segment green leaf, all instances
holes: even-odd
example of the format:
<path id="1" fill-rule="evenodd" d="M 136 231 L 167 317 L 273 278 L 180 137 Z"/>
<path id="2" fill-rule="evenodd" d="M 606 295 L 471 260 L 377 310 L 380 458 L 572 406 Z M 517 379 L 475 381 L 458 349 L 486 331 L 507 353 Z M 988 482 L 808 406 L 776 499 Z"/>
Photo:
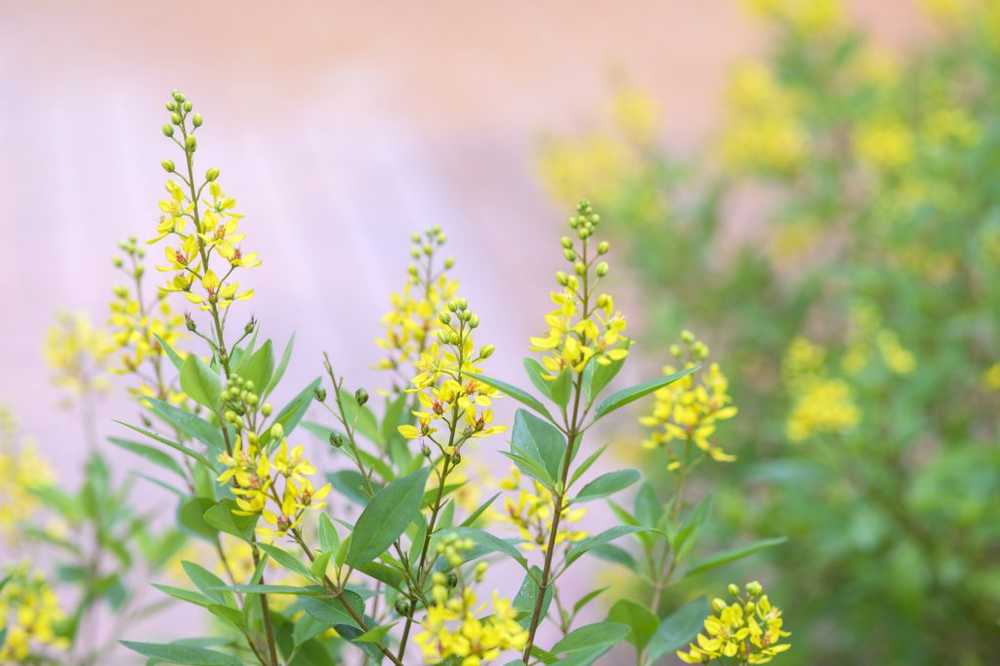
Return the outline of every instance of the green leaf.
<path id="1" fill-rule="evenodd" d="M 709 605 L 706 597 L 700 597 L 682 607 L 661 621 L 656 631 L 649 642 L 645 657 L 645 664 L 650 665 L 656 662 L 661 656 L 682 648 L 692 641 L 701 629 L 705 619 L 709 613 Z"/>
<path id="2" fill-rule="evenodd" d="M 272 342 L 268 339 L 259 349 L 242 359 L 236 371 L 239 376 L 246 380 L 252 381 L 257 393 L 265 388 L 269 382 L 274 369 L 274 358 Z"/>
<path id="3" fill-rule="evenodd" d="M 599 419 L 612 412 L 678 380 L 696 371 L 701 366 L 693 366 L 678 372 L 628 388 L 615 392 L 599 404 L 595 412 L 595 420 Z"/>
<path id="4" fill-rule="evenodd" d="M 542 578 L 542 570 L 536 566 L 532 566 L 526 575 L 512 603 L 513 607 L 519 612 L 519 623 L 526 628 L 529 626 L 540 589 L 538 581 Z M 545 618 L 552 600 L 555 588 L 551 584 L 546 591 L 541 610 L 540 617 Z"/>
<path id="5" fill-rule="evenodd" d="M 560 407 L 563 408 L 567 405 L 571 392 L 572 385 L 569 369 L 564 369 L 555 380 L 549 380 L 544 377 L 549 373 L 534 358 L 525 358 L 522 363 L 533 385 L 542 393 Z"/>
<path id="6" fill-rule="evenodd" d="M 641 478 L 641 474 L 636 469 L 627 469 L 606 473 L 594 479 L 585 485 L 573 500 L 575 502 L 586 502 L 605 497 L 620 491 L 635 483 Z"/>
<path id="7" fill-rule="evenodd" d="M 165 341 L 161 336 L 155 334 L 155 336 L 168 358 L 174 366 L 177 371 L 179 372 L 183 366 L 184 360 L 173 348 L 170 344 Z"/>
<path id="8" fill-rule="evenodd" d="M 552 480 L 561 479 L 561 466 L 566 447 L 566 440 L 561 431 L 551 424 L 522 409 L 516 411 L 512 434 L 511 452 L 541 464 Z"/>
<path id="9" fill-rule="evenodd" d="M 243 662 L 238 657 L 199 647 L 176 644 L 160 644 L 125 641 L 120 641 L 124 647 L 150 658 L 170 663 L 188 666 L 242 666 Z"/>
<path id="10" fill-rule="evenodd" d="M 109 436 L 108 440 L 113 444 L 121 448 L 131 452 L 144 458 L 151 463 L 178 475 L 182 478 L 186 479 L 186 475 L 182 467 L 168 454 L 154 447 L 129 440 Z"/>
<path id="11" fill-rule="evenodd" d="M 574 615 L 578 613 L 592 601 L 601 594 L 609 589 L 609 587 L 602 587 L 594 590 L 586 594 L 574 603 L 573 610 Z"/>
<path id="12" fill-rule="evenodd" d="M 236 607 L 234 597 L 225 589 L 226 585 L 219 577 L 197 564 L 189 561 L 182 561 L 182 566 L 190 581 L 209 598 L 225 606 Z"/>
<path id="13" fill-rule="evenodd" d="M 315 390 L 321 385 L 321 378 L 316 378 L 289 402 L 281 410 L 261 437 L 262 445 L 266 446 L 272 439 L 270 431 L 274 424 L 281 424 L 286 438 L 292 433 L 305 414 L 315 396 Z"/>
<path id="14" fill-rule="evenodd" d="M 179 600 L 196 605 L 206 607 L 212 604 L 213 600 L 199 592 L 162 584 L 152 583 L 153 587 L 170 596 Z"/>
<path id="15" fill-rule="evenodd" d="M 543 463 L 519 454 L 511 452 L 501 451 L 501 454 L 510 459 L 519 469 L 530 477 L 538 481 L 552 491 L 555 487 L 555 481 L 545 468 Z"/>
<path id="16" fill-rule="evenodd" d="M 402 589 L 404 581 L 404 574 L 395 568 L 381 563 L 377 561 L 372 561 L 358 568 L 358 570 L 367 575 L 386 584 L 395 589 Z"/>
<path id="17" fill-rule="evenodd" d="M 596 355 L 590 361 L 585 369 L 582 380 L 583 384 L 584 396 L 588 405 L 592 403 L 617 375 L 627 359 L 622 359 L 605 364 L 598 363 Z"/>
<path id="18" fill-rule="evenodd" d="M 629 626 L 615 622 L 599 622 L 580 627 L 570 632 L 552 647 L 551 652 L 561 654 L 604 647 L 609 647 L 623 640 L 630 632 Z"/>
<path id="19" fill-rule="evenodd" d="M 626 625 L 632 629 L 626 639 L 641 652 L 657 630 L 659 623 L 659 618 L 645 607 L 629 599 L 620 599 L 609 609 L 608 620 Z"/>
<path id="20" fill-rule="evenodd" d="M 658 498 L 651 484 L 644 482 L 636 495 L 634 505 L 634 514 L 639 523 L 647 527 L 654 527 L 658 525 L 663 512 L 663 507 Z"/>
<path id="21" fill-rule="evenodd" d="M 336 552 L 340 544 L 340 540 L 339 535 L 329 515 L 325 513 L 321 513 L 318 522 L 318 534 L 322 551 Z"/>
<path id="22" fill-rule="evenodd" d="M 309 566 L 309 570 L 316 580 L 323 580 L 326 574 L 327 568 L 333 552 L 329 551 L 325 551 L 318 554 Z"/>
<path id="23" fill-rule="evenodd" d="M 205 512 L 213 506 L 214 502 L 210 499 L 199 497 L 191 497 L 181 503 L 178 509 L 177 515 L 179 523 L 199 537 L 209 540 L 214 540 L 218 531 L 204 519 Z"/>
<path id="24" fill-rule="evenodd" d="M 194 439 L 219 452 L 225 450 L 225 446 L 221 428 L 190 412 L 156 399 L 149 399 L 153 413 L 175 428 L 180 432 Z"/>
<path id="25" fill-rule="evenodd" d="M 313 585 L 300 587 L 287 585 L 261 584 L 238 584 L 234 585 L 226 585 L 223 589 L 246 594 L 279 594 L 301 596 L 324 596 L 329 593 L 324 587 L 317 585 Z"/>
<path id="26" fill-rule="evenodd" d="M 393 481 L 377 492 L 359 517 L 351 536 L 351 542 L 347 557 L 347 563 L 356 568 L 373 560 L 387 549 L 406 528 L 419 512 L 426 482 L 431 470 L 426 466 L 411 474 Z"/>
<path id="27" fill-rule="evenodd" d="M 517 400 L 540 414 L 553 423 L 554 419 L 544 405 L 536 398 L 527 392 L 517 387 L 503 381 L 486 376 L 469 373 L 469 376 L 488 385 Z"/>
<path id="28" fill-rule="evenodd" d="M 345 418 L 354 431 L 361 434 L 370 441 L 384 448 L 385 442 L 374 414 L 368 406 L 359 404 L 352 393 L 342 388 L 339 393 L 340 404 L 343 408 Z"/>
<path id="29" fill-rule="evenodd" d="M 358 617 L 362 617 L 364 613 L 364 603 L 360 596 L 346 589 L 338 599 L 305 597 L 298 602 L 305 612 L 328 627 L 339 625 L 345 625 L 357 627 L 357 624 L 348 611 L 344 609 L 344 604 L 348 604 Z"/>
<path id="30" fill-rule="evenodd" d="M 284 348 L 281 359 L 277 367 L 272 373 L 267 385 L 261 394 L 261 400 L 263 400 L 272 393 L 274 389 L 283 377 L 289 363 L 294 347 L 295 335 L 293 334 Z"/>
<path id="31" fill-rule="evenodd" d="M 270 544 L 259 543 L 257 547 L 263 551 L 277 564 L 283 568 L 294 573 L 297 573 L 307 578 L 312 578 L 312 574 L 308 567 L 298 558 L 278 547 Z"/>
<path id="32" fill-rule="evenodd" d="M 638 571 L 638 565 L 635 559 L 629 552 L 618 546 L 609 543 L 595 546 L 589 551 L 591 555 L 607 562 L 618 564 L 633 571 Z"/>
<path id="33" fill-rule="evenodd" d="M 671 540 L 671 546 L 676 558 L 680 558 L 694 545 L 696 536 L 700 528 L 707 520 L 711 513 L 712 499 L 710 495 L 702 499 L 691 512 L 684 523 Z"/>
<path id="34" fill-rule="evenodd" d="M 645 531 L 646 528 L 635 527 L 624 525 L 619 525 L 611 528 L 599 534 L 575 543 L 568 550 L 565 557 L 567 566 L 592 549 L 597 546 L 609 543 L 623 536 L 639 532 Z"/>
<path id="35" fill-rule="evenodd" d="M 180 379 L 181 387 L 185 394 L 214 413 L 218 407 L 221 390 L 221 380 L 218 374 L 203 362 L 194 354 L 189 354 L 182 366 L 180 372 Z"/>
<path id="36" fill-rule="evenodd" d="M 604 445 L 585 459 L 574 471 L 571 477 L 569 486 L 571 486 L 576 483 L 583 474 L 597 461 L 607 448 L 607 445 Z"/>
<path id="37" fill-rule="evenodd" d="M 684 576 L 690 576 L 717 568 L 756 553 L 767 548 L 785 543 L 788 539 L 784 537 L 777 537 L 757 541 L 744 546 L 720 552 L 695 563 L 685 572 Z"/>
<path id="38" fill-rule="evenodd" d="M 492 504 L 502 493 L 501 492 L 497 492 L 485 501 L 461 523 L 462 528 L 472 526 L 475 522 Z"/>
<path id="39" fill-rule="evenodd" d="M 352 501 L 363 506 L 366 505 L 370 498 L 368 494 L 365 479 L 358 471 L 346 469 L 327 474 L 326 478 L 333 488 Z M 380 488 L 379 484 L 373 483 L 377 492 Z"/>
<path id="40" fill-rule="evenodd" d="M 259 515 L 237 515 L 232 512 L 238 508 L 236 502 L 232 499 L 223 499 L 206 510 L 203 515 L 204 521 L 212 527 L 220 531 L 237 537 L 247 542 L 253 541 L 256 526 Z"/>
<path id="41" fill-rule="evenodd" d="M 371 628 L 360 635 L 352 639 L 352 642 L 359 643 L 366 643 L 377 644 L 381 642 L 388 632 L 396 624 L 394 623 Z"/>
<path id="42" fill-rule="evenodd" d="M 216 466 L 206 457 L 200 453 L 162 436 L 150 430 L 136 426 L 131 425 L 125 422 L 116 420 L 115 422 L 123 426 L 157 441 L 190 457 L 205 465 L 210 470 L 215 470 Z"/>

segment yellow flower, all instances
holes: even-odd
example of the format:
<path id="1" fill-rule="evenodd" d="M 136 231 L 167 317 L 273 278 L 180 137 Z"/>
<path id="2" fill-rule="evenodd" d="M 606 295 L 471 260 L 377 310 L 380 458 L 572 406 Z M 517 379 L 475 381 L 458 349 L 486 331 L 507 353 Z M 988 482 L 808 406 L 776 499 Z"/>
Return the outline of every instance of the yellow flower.
<path id="1" fill-rule="evenodd" d="M 595 243 L 591 239 L 600 217 L 587 202 L 581 202 L 568 223 L 580 240 L 577 244 L 567 235 L 561 239 L 565 259 L 573 265 L 574 275 L 559 271 L 555 277 L 562 290 L 550 294 L 551 301 L 558 307 L 544 317 L 549 330 L 544 336 L 530 337 L 530 350 L 543 353 L 540 364 L 549 372 L 544 377 L 551 381 L 557 379 L 564 370 L 576 374 L 582 373 L 591 361 L 604 365 L 622 361 L 627 355 L 630 341 L 624 334 L 626 323 L 621 313 L 615 310 L 611 295 L 596 293 L 596 285 L 608 273 L 608 264 L 599 258 L 608 252 L 607 242 Z"/>
<path id="2" fill-rule="evenodd" d="M 751 12 L 764 18 L 774 20 L 787 25 L 805 36 L 819 36 L 830 32 L 843 24 L 844 12 L 840 0 L 745 0 L 744 3 Z"/>
<path id="3" fill-rule="evenodd" d="M 794 398 L 793 406 L 786 425 L 786 432 L 789 439 L 794 442 L 799 442 L 818 434 L 829 433 L 841 433 L 854 427 L 860 421 L 860 413 L 852 398 L 850 386 L 842 379 L 818 378 L 803 384 Z"/>
<path id="4" fill-rule="evenodd" d="M 704 620 L 704 632 L 697 634 L 696 643 L 690 643 L 688 651 L 677 651 L 677 655 L 683 662 L 691 664 L 709 663 L 719 660 L 751 664 L 762 664 L 770 662 L 775 656 L 790 649 L 790 644 L 779 642 L 791 634 L 784 630 L 781 610 L 771 604 L 760 583 L 754 581 L 746 585 L 744 595 L 735 584 L 729 586 L 730 595 L 734 598 L 730 603 L 717 597 L 712 603 L 713 613 Z"/>
<path id="5" fill-rule="evenodd" d="M 691 444 L 714 460 L 720 462 L 732 462 L 736 458 L 712 442 L 718 422 L 732 418 L 737 412 L 728 393 L 728 381 L 717 363 L 712 363 L 706 372 L 695 372 L 655 392 L 655 400 L 652 412 L 640 419 L 640 424 L 651 429 L 648 438 L 642 443 L 645 448 L 667 450 L 669 456 L 668 471 L 679 470 L 691 464 Z M 672 345 L 671 354 L 683 362 L 686 369 L 705 361 L 709 354 L 708 347 L 685 330 L 682 334 L 682 345 Z M 669 365 L 662 368 L 666 375 L 676 373 L 677 367 Z M 680 449 L 672 444 L 676 441 L 684 444 Z"/>
<path id="6" fill-rule="evenodd" d="M 19 440 L 16 420 L 11 412 L 0 405 L 0 531 L 10 537 L 17 538 L 16 526 L 30 519 L 39 507 L 39 502 L 32 490 L 52 483 L 54 475 L 48 462 L 38 454 L 34 443 L 29 440 Z"/>
<path id="7" fill-rule="evenodd" d="M 986 388 L 991 391 L 1000 391 L 1000 361 L 992 365 L 983 373 L 982 380 L 983 383 Z"/>
<path id="8" fill-rule="evenodd" d="M 45 360 L 54 372 L 53 381 L 55 385 L 68 391 L 71 396 L 106 391 L 110 386 L 106 371 L 108 358 L 116 348 L 111 338 L 104 330 L 94 327 L 85 314 L 61 313 L 49 330 L 44 349 Z"/>
<path id="9" fill-rule="evenodd" d="M 152 244 L 170 238 L 177 244 L 164 247 L 166 263 L 156 269 L 173 274 L 161 288 L 164 292 L 182 292 L 190 302 L 218 317 L 229 309 L 235 301 L 247 300 L 253 296 L 253 289 L 241 290 L 233 275 L 237 270 L 259 266 L 261 262 L 255 253 L 244 251 L 241 244 L 245 236 L 238 227 L 243 216 L 235 211 L 236 201 L 221 189 L 218 169 L 209 169 L 200 182 L 193 172 L 193 155 L 197 148 L 196 133 L 201 124 L 200 116 L 191 113 L 191 106 L 181 93 L 175 93 L 168 105 L 173 105 L 170 124 L 164 126 L 164 134 L 185 151 L 185 173 L 178 173 L 172 161 L 163 162 L 164 169 L 172 176 L 166 183 L 168 197 L 159 203 L 161 214 L 156 236 L 148 241 Z"/>
<path id="10" fill-rule="evenodd" d="M 548 545 L 547 541 L 554 505 L 554 498 L 549 490 L 535 480 L 531 480 L 526 488 L 522 488 L 523 477 L 518 467 L 512 466 L 508 477 L 501 480 L 500 489 L 517 493 L 513 495 L 505 494 L 503 510 L 497 511 L 491 508 L 486 512 L 490 520 L 515 526 L 521 541 L 520 547 L 526 551 L 536 551 L 546 552 Z M 560 529 L 556 536 L 556 545 L 580 541 L 588 536 L 587 532 L 571 527 L 583 519 L 587 509 L 580 507 L 567 506 L 563 506 L 560 523 Z"/>
<path id="11" fill-rule="evenodd" d="M 56 627 L 64 618 L 58 599 L 41 574 L 30 570 L 26 564 L 8 568 L 0 574 L 0 580 L 8 578 L 0 593 L 0 630 L 5 631 L 5 639 L 0 646 L 0 663 L 27 663 L 36 651 L 46 647 L 62 651 L 68 649 L 69 643 L 66 638 L 57 635 Z"/>
<path id="12" fill-rule="evenodd" d="M 914 141 L 912 131 L 898 119 L 887 118 L 874 121 L 860 128 L 855 135 L 854 142 L 859 155 L 862 159 L 876 168 L 887 170 L 897 169 L 911 162 L 914 156 Z"/>

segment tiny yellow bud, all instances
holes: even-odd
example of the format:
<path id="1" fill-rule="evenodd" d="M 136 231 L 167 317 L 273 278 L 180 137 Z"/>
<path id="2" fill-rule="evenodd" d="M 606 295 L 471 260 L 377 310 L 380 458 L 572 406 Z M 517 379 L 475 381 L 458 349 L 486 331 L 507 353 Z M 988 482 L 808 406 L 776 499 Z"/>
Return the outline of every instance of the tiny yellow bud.
<path id="1" fill-rule="evenodd" d="M 164 170 L 169 173 L 173 173 L 175 171 L 175 167 L 174 163 L 170 160 L 161 160 L 161 165 Z"/>
<path id="2" fill-rule="evenodd" d="M 192 117 L 192 122 L 194 127 L 196 128 L 200 127 L 203 123 L 203 119 L 201 115 L 196 113 Z M 185 110 L 189 112 L 190 108 L 187 108 Z"/>
<path id="3" fill-rule="evenodd" d="M 269 432 L 272 438 L 280 440 L 284 435 L 284 431 L 283 427 L 280 423 L 276 423 L 271 427 Z"/>
<path id="4" fill-rule="evenodd" d="M 609 250 L 609 243 L 606 241 L 601 241 L 598 246 L 598 253 L 602 255 L 606 254 Z"/>
<path id="5" fill-rule="evenodd" d="M 214 182 L 219 177 L 220 173 L 219 168 L 212 167 L 207 170 L 205 177 L 206 181 L 210 182 Z"/>
<path id="6" fill-rule="evenodd" d="M 173 136 L 174 131 L 172 126 L 166 123 L 161 129 L 162 133 L 168 138 Z"/>
<path id="7" fill-rule="evenodd" d="M 264 403 L 261 408 L 261 412 L 264 417 L 269 417 L 272 412 L 273 408 L 270 403 Z"/>
<path id="8" fill-rule="evenodd" d="M 605 262 L 601 262 L 597 264 L 595 272 L 598 277 L 602 277 L 606 276 L 609 270 L 609 265 Z"/>
<path id="9" fill-rule="evenodd" d="M 188 135 L 185 140 L 185 149 L 189 152 L 195 152 L 197 145 L 197 141 L 194 135 Z"/>

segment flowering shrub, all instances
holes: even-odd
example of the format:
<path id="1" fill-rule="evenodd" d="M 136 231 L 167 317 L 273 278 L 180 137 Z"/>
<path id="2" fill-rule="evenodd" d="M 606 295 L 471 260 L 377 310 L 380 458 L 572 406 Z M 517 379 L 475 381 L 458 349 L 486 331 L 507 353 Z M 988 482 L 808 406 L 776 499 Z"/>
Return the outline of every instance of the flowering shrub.
<path id="1" fill-rule="evenodd" d="M 637 386 L 612 388 L 632 352 L 625 317 L 605 289 L 610 245 L 597 237 L 602 218 L 588 202 L 577 205 L 561 244 L 568 271 L 559 271 L 542 334 L 528 342 L 535 355 L 523 361 L 530 390 L 495 378 L 489 364 L 496 348 L 479 340 L 484 324 L 451 275 L 456 262 L 441 257 L 447 239 L 439 227 L 413 236 L 407 280 L 384 318 L 378 365 L 390 378 L 378 401 L 337 374 L 332 356 L 323 355 L 323 374 L 278 404 L 294 349 L 291 340 L 280 354 L 241 307 L 254 293 L 240 284 L 261 259 L 247 250 L 236 201 L 222 190 L 219 169 L 195 170 L 202 119 L 184 94 L 173 92 L 163 133 L 181 151 L 182 161 L 162 161 L 168 180 L 152 245 L 163 246 L 162 281 L 149 294 L 145 248 L 134 238 L 122 243 L 116 263 L 130 283 L 113 291 L 108 335 L 76 319 L 65 319 L 53 335 L 49 356 L 58 378 L 82 403 L 87 436 L 93 439 L 92 402 L 114 357 L 140 412 L 137 424 L 124 419 L 111 443 L 156 467 L 159 476 L 136 472 L 118 486 L 100 446 L 92 440 L 83 486 L 74 496 L 48 477 L 29 448 L 14 447 L 14 435 L 5 435 L 0 464 L 11 471 L 3 497 L 25 511 L 42 506 L 90 542 L 0 510 L 4 528 L 64 551 L 68 558 L 55 579 L 78 586 L 75 609 L 63 610 L 44 578 L 15 566 L 0 583 L 0 655 L 19 662 L 107 663 L 115 640 L 152 663 L 298 665 L 357 661 L 399 664 L 592 664 L 615 648 L 648 665 L 675 651 L 684 661 L 764 663 L 788 647 L 778 609 L 752 583 L 745 598 L 711 616 L 709 602 L 692 590 L 676 594 L 674 585 L 783 542 L 778 536 L 707 553 L 697 545 L 710 517 L 710 500 L 693 501 L 687 481 L 699 465 L 733 461 L 716 428 L 736 415 L 726 378 L 704 344 L 685 331 L 662 375 Z M 649 445 L 666 450 L 676 481 L 665 500 L 634 468 L 596 473 L 607 446 L 595 447 L 595 425 L 651 395 Z M 210 636 L 151 643 L 128 627 L 132 620 L 155 613 L 170 599 L 194 606 L 210 621 Z M 153 484 L 177 497 L 176 525 L 157 533 L 127 498 L 134 480 Z M 618 563 L 635 573 L 633 595 L 566 583 L 569 570 L 589 560 Z M 508 475 L 496 484 L 476 453 L 483 446 L 499 447 L 510 464 Z M 316 436 L 341 464 L 326 471 L 306 451 L 305 437 Z M 617 520 L 606 529 L 586 518 L 586 503 L 605 501 Z M 147 578 L 173 576 L 181 585 L 155 583 L 157 600 L 141 606 Z M 99 631 L 105 602 L 120 619 L 109 631 Z M 500 401 L 517 403 L 510 425 L 493 411 Z M 487 588 L 492 566 L 504 572 L 501 587 Z M 603 595 L 615 600 L 605 614 L 591 602 Z M 619 499 L 631 487 L 638 487 L 631 509 Z M 306 419 L 313 406 L 322 417 Z"/>
<path id="2" fill-rule="evenodd" d="M 789 546 L 766 552 L 775 579 L 766 582 L 796 621 L 796 648 L 782 658 L 792 664 L 986 664 L 994 661 L 1000 573 L 996 564 L 999 478 L 997 456 L 1000 365 L 1000 213 L 992 175 L 999 165 L 1000 127 L 997 120 L 1000 61 L 1000 4 L 990 0 L 924 3 L 939 35 L 899 58 L 853 27 L 837 1 L 755 0 L 746 3 L 765 23 L 773 40 L 765 58 L 736 65 L 725 91 L 722 124 L 695 160 L 680 160 L 659 145 L 656 105 L 637 90 L 625 89 L 613 106 L 614 121 L 586 136 L 552 138 L 543 149 L 542 173 L 554 196 L 566 200 L 570 192 L 587 191 L 628 246 L 650 304 L 649 333 L 655 339 L 687 322 L 704 326 L 729 376 L 741 417 L 732 421 L 724 448 L 739 459 L 703 470 L 717 482 L 715 501 L 727 530 L 773 531 L 790 536 Z M 646 423 L 656 428 L 647 445 L 677 452 L 676 426 L 660 406 Z"/>

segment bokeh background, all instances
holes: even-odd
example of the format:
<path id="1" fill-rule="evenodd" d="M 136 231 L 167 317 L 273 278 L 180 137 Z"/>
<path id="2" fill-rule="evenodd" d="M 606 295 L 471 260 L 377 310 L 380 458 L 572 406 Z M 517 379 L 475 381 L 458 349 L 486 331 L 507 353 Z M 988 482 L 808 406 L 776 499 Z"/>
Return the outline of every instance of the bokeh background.
<path id="1" fill-rule="evenodd" d="M 990 2 L 879 2 L 799 3 L 818 10 L 781 15 L 782 2 L 719 2 L 552 3 L 475 6 L 464 3 L 211 3 L 187 9 L 152 3 L 0 3 L 0 271 L 7 304 L 0 322 L 0 395 L 67 481 L 75 482 L 84 456 L 77 412 L 62 409 L 41 351 L 57 311 L 79 311 L 102 323 L 117 275 L 110 262 L 120 239 L 152 236 L 164 177 L 157 163 L 172 151 L 158 131 L 168 90 L 182 88 L 206 118 L 198 159 L 221 166 L 227 189 L 248 215 L 243 226 L 265 261 L 247 280 L 257 290 L 252 309 L 275 340 L 298 336 L 288 382 L 300 385 L 315 375 L 324 349 L 355 382 L 377 386 L 375 335 L 390 292 L 403 282 L 409 233 L 438 223 L 447 232 L 461 282 L 498 350 L 494 375 L 512 376 L 546 306 L 563 220 L 577 197 L 595 199 L 615 230 L 617 283 L 648 370 L 663 362 L 666 346 L 686 324 L 704 336 L 732 377 L 737 403 L 747 407 L 728 432 L 741 462 L 718 473 L 719 541 L 734 534 L 789 534 L 792 545 L 746 567 L 772 580 L 796 638 L 785 663 L 989 663 L 983 646 L 996 646 L 997 532 L 983 527 L 997 512 L 997 401 L 982 374 L 999 359 L 996 254 L 975 254 L 995 241 L 997 192 L 987 179 L 997 145 L 996 56 L 988 29 L 997 12 Z M 798 337 L 820 347 L 797 347 L 810 372 L 850 384 L 835 367 L 870 333 L 875 354 L 896 343 L 922 370 L 883 373 L 850 388 L 861 426 L 817 430 L 823 441 L 791 444 L 786 422 L 804 388 L 788 384 L 788 348 Z M 862 139 L 866 118 L 908 125 L 919 108 L 962 111 L 976 128 L 969 140 L 912 174 L 904 168 L 925 152 L 892 128 Z M 888 238 L 850 224 L 927 200 L 916 221 Z M 119 389 L 97 405 L 97 428 L 106 435 L 130 401 Z M 879 470 L 859 486 L 843 482 L 843 468 Z M 958 401 L 970 409 L 953 417 L 922 411 Z M 660 470 L 664 460 L 625 451 L 621 456 Z M 615 435 L 635 450 L 641 434 L 625 427 Z M 840 394 L 818 398 L 821 423 Z M 927 87 L 900 86 L 917 68 Z M 929 248 L 950 255 L 938 262 L 916 254 Z M 941 131 L 962 133 L 962 117 Z M 875 202 L 879 187 L 899 196 Z M 936 181 L 952 189 L 935 200 Z M 954 661 L 940 661 L 954 642 Z M 618 576 L 609 564 L 596 574 Z"/>

